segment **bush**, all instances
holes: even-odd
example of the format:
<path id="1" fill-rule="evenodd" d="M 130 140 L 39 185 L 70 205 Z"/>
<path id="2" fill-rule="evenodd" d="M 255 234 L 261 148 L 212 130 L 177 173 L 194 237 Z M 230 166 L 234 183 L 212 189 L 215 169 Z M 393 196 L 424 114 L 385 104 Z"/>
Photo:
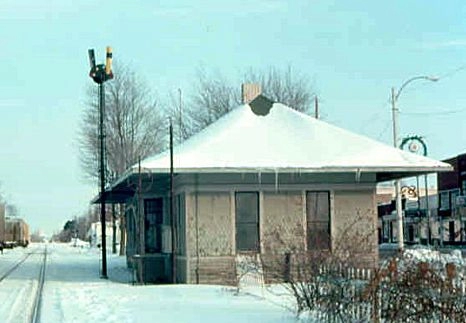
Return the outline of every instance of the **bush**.
<path id="1" fill-rule="evenodd" d="M 466 322 L 466 296 L 464 289 L 463 268 L 453 263 L 444 264 L 441 260 L 427 262 L 416 259 L 408 253 L 392 259 L 373 271 L 366 277 L 352 274 L 346 262 L 339 261 L 334 256 L 315 253 L 310 253 L 301 261 L 296 272 L 285 284 L 295 298 L 298 313 L 308 312 L 322 320 L 337 322 L 396 322 L 435 321 Z"/>

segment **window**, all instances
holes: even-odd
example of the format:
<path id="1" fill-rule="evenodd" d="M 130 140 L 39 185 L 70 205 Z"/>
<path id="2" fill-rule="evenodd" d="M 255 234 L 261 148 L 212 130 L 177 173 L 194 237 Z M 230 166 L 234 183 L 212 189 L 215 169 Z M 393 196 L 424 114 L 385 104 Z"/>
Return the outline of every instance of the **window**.
<path id="1" fill-rule="evenodd" d="M 452 208 L 455 208 L 456 206 L 456 197 L 460 195 L 460 190 L 458 189 L 453 189 L 455 190 L 451 190 L 450 195 L 450 204 Z"/>
<path id="2" fill-rule="evenodd" d="M 163 213 L 163 198 L 156 198 L 154 199 L 148 199 L 144 200 L 145 229 L 145 253 L 160 253 L 162 246 L 162 235 Z"/>
<path id="3" fill-rule="evenodd" d="M 461 185 L 462 195 L 466 195 L 466 180 L 462 180 Z"/>
<path id="4" fill-rule="evenodd" d="M 449 192 L 447 191 L 443 191 L 439 193 L 439 203 L 440 201 L 439 209 L 442 210 L 449 210 L 450 208 Z"/>
<path id="5" fill-rule="evenodd" d="M 236 247 L 237 251 L 243 251 L 260 252 L 259 235 L 259 203 L 258 192 L 237 192 L 235 196 L 236 216 Z"/>
<path id="6" fill-rule="evenodd" d="M 317 250 L 330 249 L 330 193 L 327 191 L 310 191 L 306 193 L 306 205 L 307 227 L 307 242 L 308 250 Z"/>

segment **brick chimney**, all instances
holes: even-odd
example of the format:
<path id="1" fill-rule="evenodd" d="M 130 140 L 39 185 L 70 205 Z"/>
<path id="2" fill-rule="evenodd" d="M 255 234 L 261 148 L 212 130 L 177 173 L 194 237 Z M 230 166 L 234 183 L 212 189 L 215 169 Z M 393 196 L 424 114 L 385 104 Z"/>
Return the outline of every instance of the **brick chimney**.
<path id="1" fill-rule="evenodd" d="M 259 84 L 253 83 L 243 83 L 241 87 L 242 99 L 242 103 L 244 104 L 248 104 L 253 100 L 259 95 L 261 94 L 261 87 Z"/>

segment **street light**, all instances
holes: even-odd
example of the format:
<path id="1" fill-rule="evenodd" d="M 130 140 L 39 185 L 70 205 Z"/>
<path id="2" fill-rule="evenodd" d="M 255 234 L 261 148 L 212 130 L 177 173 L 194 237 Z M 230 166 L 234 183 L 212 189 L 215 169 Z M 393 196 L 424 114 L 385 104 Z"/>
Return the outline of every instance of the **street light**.
<path id="1" fill-rule="evenodd" d="M 99 85 L 99 138 L 100 146 L 99 150 L 100 160 L 100 192 L 101 214 L 101 233 L 102 237 L 101 241 L 102 255 L 102 267 L 101 278 L 107 279 L 106 242 L 106 235 L 105 194 L 105 132 L 104 125 L 105 101 L 104 82 L 113 78 L 112 65 L 112 51 L 111 47 L 106 47 L 106 64 L 102 64 L 96 65 L 95 58 L 94 49 L 89 49 L 88 51 L 90 66 L 89 76 Z"/>
<path id="2" fill-rule="evenodd" d="M 395 148 L 399 148 L 398 137 L 398 115 L 399 111 L 396 106 L 396 103 L 403 89 L 410 83 L 417 80 L 425 80 L 435 82 L 439 80 L 439 78 L 430 76 L 415 76 L 405 81 L 400 87 L 397 92 L 393 86 L 391 92 L 392 115 L 393 125 L 393 142 Z M 402 198 L 400 193 L 401 187 L 401 180 L 397 179 L 395 182 L 396 208 L 398 232 L 398 250 L 401 252 L 404 248 L 403 224 L 402 205 Z M 427 210 L 428 214 L 430 212 Z"/>

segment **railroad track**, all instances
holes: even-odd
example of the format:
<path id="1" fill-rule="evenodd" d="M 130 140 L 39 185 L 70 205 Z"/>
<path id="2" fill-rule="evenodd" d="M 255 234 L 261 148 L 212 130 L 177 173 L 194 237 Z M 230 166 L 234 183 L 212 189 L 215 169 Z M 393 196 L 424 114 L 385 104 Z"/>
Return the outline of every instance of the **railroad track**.
<path id="1" fill-rule="evenodd" d="M 34 253 L 27 253 L 23 258 L 18 261 L 11 267 L 5 272 L 0 276 L 0 282 L 4 280 L 6 278 L 11 275 L 11 273 L 15 271 L 21 264 L 25 262 L 28 257 Z"/>
<path id="2" fill-rule="evenodd" d="M 12 314 L 9 321 L 12 322 L 20 321 L 22 322 L 39 323 L 40 319 L 42 299 L 42 293 L 44 285 L 47 259 L 47 247 L 39 248 L 25 254 L 22 258 L 17 261 L 6 271 L 0 274 L 0 283 L 7 282 L 11 284 L 11 281 L 15 281 L 15 289 L 24 290 L 24 285 L 28 285 L 27 289 L 31 292 L 26 293 L 22 292 L 18 293 L 16 299 L 11 303 L 21 310 L 21 313 L 16 309 L 17 315 Z M 35 266 L 39 269 L 31 272 L 29 267 L 27 277 L 22 280 L 12 276 L 18 275 L 22 271 L 26 271 L 21 266 L 29 259 L 30 262 L 36 262 Z M 40 256 L 40 259 L 32 259 L 32 255 Z M 28 304 L 27 308 L 24 308 L 25 304 Z M 23 304 L 19 306 L 16 304 Z M 38 260 L 41 261 L 37 264 Z"/>
<path id="3" fill-rule="evenodd" d="M 45 274 L 47 259 L 47 246 L 45 246 L 43 254 L 43 260 L 40 268 L 38 280 L 38 284 L 35 296 L 34 302 L 31 319 L 30 322 L 33 323 L 39 323 L 40 321 L 40 316 L 42 300 L 42 294 L 43 288 L 45 281 Z"/>

